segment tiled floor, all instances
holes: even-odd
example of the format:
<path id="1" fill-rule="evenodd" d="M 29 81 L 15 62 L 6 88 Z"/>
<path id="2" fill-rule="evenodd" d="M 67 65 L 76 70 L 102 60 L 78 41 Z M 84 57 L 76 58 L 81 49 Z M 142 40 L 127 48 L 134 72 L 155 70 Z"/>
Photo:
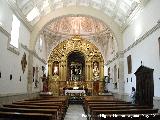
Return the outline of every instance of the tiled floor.
<path id="1" fill-rule="evenodd" d="M 82 105 L 76 105 L 72 104 L 74 105 L 69 105 L 67 112 L 65 116 L 64 120 L 87 120 L 87 118 L 83 116 L 85 116 L 85 115 Z"/>

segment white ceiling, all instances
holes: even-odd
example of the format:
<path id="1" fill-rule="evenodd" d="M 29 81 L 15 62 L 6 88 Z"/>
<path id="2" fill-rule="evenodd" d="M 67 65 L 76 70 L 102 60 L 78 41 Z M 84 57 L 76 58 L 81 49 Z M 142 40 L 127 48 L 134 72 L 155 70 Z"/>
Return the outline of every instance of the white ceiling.
<path id="1" fill-rule="evenodd" d="M 126 26 L 126 24 L 131 15 L 140 7 L 138 6 L 142 6 L 149 0 L 9 0 L 7 1 L 15 5 L 15 7 L 22 16 L 23 14 L 23 18 L 25 18 L 29 23 L 32 26 L 37 23 L 41 16 L 43 16 L 49 13 L 58 9 L 59 8 L 73 6 L 82 6 L 91 7 L 100 10 L 112 18 L 113 18 L 114 21 L 120 25 L 120 27 Z"/>

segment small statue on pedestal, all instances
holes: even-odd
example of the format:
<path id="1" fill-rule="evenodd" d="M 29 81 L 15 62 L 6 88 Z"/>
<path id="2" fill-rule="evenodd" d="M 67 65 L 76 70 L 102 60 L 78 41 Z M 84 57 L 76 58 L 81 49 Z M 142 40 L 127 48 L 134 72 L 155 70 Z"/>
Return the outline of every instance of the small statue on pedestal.
<path id="1" fill-rule="evenodd" d="M 46 76 L 46 74 L 43 74 L 42 80 L 43 84 L 43 88 L 42 92 L 48 92 L 48 80 Z"/>

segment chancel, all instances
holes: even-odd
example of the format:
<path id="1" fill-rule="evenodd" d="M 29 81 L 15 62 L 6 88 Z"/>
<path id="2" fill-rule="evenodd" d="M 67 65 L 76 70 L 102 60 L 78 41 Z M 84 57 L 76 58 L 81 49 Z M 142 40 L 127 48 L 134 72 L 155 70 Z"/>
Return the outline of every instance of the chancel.
<path id="1" fill-rule="evenodd" d="M 0 0 L 0 118 L 7 120 L 12 118 L 18 120 L 31 119 L 49 120 L 53 119 L 58 120 L 84 120 L 88 119 L 93 120 L 101 120 L 103 115 L 111 120 L 116 119 L 110 114 L 117 114 L 117 119 L 125 119 L 121 115 L 129 116 L 137 120 L 138 118 L 134 118 L 134 114 L 138 115 L 140 119 L 145 119 L 144 115 L 148 115 L 152 119 L 158 120 L 160 117 L 159 111 L 160 107 L 160 69 L 159 71 L 160 63 L 160 1 L 158 0 Z M 132 89 L 135 88 L 134 95 Z"/>

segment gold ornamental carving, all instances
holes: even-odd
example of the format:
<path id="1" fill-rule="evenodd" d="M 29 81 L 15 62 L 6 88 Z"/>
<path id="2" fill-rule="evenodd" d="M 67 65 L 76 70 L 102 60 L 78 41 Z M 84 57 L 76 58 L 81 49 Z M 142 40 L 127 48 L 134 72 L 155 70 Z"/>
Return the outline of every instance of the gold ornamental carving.
<path id="1" fill-rule="evenodd" d="M 52 90 L 52 92 L 54 87 L 54 91 L 58 91 L 55 93 L 59 93 L 57 92 L 62 90 L 59 90 L 66 86 L 66 82 L 71 80 L 67 78 L 67 74 L 68 66 L 67 64 L 68 60 L 67 59 L 69 54 L 76 51 L 83 53 L 85 59 L 85 63 L 84 68 L 85 68 L 85 72 L 84 76 L 85 80 L 83 80 L 83 81 L 83 85 L 90 89 L 93 89 L 93 82 L 95 79 L 95 74 L 96 76 L 96 80 L 101 81 L 103 80 L 104 74 L 104 61 L 102 55 L 99 51 L 97 47 L 92 43 L 81 37 L 77 35 L 73 37 L 64 41 L 56 46 L 52 51 L 48 59 L 48 72 L 50 80 L 48 81 L 50 81 L 49 85 Z M 58 77 L 57 81 L 59 81 L 59 87 L 53 85 L 53 80 L 55 83 L 54 73 L 54 68 L 53 70 L 54 64 L 54 62 L 60 63 L 58 65 L 58 72 L 59 74 L 57 75 Z M 94 63 L 98 63 L 96 67 L 97 70 L 97 73 L 93 73 L 96 72 L 94 69 Z M 102 84 L 98 84 L 100 85 L 98 91 L 101 92 L 103 91 L 101 85 Z M 82 82 L 82 81 L 76 81 L 78 82 Z M 62 83 L 64 84 L 61 84 Z"/>

